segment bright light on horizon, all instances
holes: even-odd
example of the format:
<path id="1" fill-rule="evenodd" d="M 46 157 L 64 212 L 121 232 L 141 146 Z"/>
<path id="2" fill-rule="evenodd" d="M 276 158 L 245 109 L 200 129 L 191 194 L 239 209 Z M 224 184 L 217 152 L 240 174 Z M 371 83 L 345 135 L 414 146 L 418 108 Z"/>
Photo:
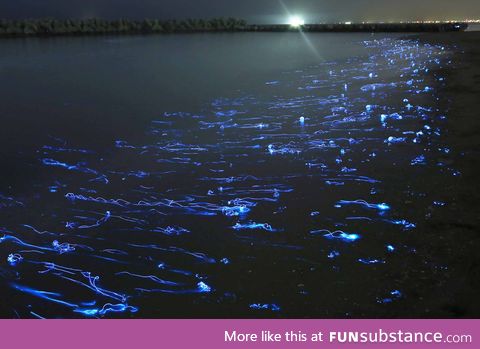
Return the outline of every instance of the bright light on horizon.
<path id="1" fill-rule="evenodd" d="M 293 27 L 299 27 L 304 25 L 305 23 L 304 19 L 298 16 L 294 16 L 289 19 L 289 24 Z"/>

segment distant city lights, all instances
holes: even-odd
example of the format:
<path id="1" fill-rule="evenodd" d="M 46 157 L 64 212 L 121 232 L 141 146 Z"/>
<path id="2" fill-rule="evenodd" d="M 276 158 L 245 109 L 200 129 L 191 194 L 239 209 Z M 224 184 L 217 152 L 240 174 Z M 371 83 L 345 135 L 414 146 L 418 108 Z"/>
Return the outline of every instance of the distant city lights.
<path id="1" fill-rule="evenodd" d="M 400 21 L 360 21 L 356 22 L 350 21 L 336 22 L 335 24 L 351 25 L 358 24 L 432 24 L 455 23 L 461 23 L 476 24 L 480 24 L 480 19 L 451 19 L 447 20 L 422 20 Z M 297 17 L 292 17 L 289 22 L 290 25 L 299 27 L 297 26 L 305 25 L 304 21 Z M 315 22 L 314 24 L 333 24 L 328 22 Z M 299 23 L 294 24 L 294 19 L 302 21 Z"/>

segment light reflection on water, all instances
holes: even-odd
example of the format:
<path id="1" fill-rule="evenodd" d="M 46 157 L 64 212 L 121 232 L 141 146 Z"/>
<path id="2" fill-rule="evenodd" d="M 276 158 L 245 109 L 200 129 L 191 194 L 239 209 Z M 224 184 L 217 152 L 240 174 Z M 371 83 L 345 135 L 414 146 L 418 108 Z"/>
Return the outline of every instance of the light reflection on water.
<path id="1" fill-rule="evenodd" d="M 61 134 L 52 134 L 49 142 L 35 149 L 35 160 L 45 173 L 36 184 L 42 195 L 19 198 L 7 194 L 0 196 L 0 208 L 11 216 L 2 223 L 0 247 L 6 260 L 0 271 L 5 284 L 15 296 L 11 312 L 21 317 L 121 317 L 284 316 L 372 316 L 389 312 L 387 307 L 409 296 L 403 292 L 406 281 L 399 276 L 409 255 L 417 254 L 413 236 L 426 219 L 429 207 L 449 205 L 422 192 L 420 177 L 426 175 L 432 180 L 449 180 L 462 174 L 441 159 L 451 151 L 442 139 L 446 113 L 438 107 L 438 89 L 445 83 L 438 69 L 451 63 L 446 48 L 405 40 L 373 38 L 362 43 L 367 54 L 283 72 L 274 80 L 265 81 L 261 91 L 242 89 L 227 97 L 220 96 L 195 111 L 166 111 L 150 122 L 143 137 L 123 137 L 100 149 L 89 149 L 88 143 L 74 145 Z"/>

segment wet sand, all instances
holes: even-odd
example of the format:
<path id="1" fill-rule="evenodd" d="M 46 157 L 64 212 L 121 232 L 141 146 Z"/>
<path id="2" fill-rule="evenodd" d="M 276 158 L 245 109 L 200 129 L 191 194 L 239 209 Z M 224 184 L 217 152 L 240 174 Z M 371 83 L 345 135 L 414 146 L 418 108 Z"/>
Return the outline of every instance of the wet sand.
<path id="1" fill-rule="evenodd" d="M 452 150 L 450 154 L 443 159 L 439 159 L 460 171 L 460 177 L 454 186 L 445 186 L 435 183 L 428 183 L 431 190 L 440 192 L 451 201 L 451 210 L 447 210 L 443 213 L 433 213 L 425 233 L 425 244 L 431 244 L 432 256 L 444 256 L 444 263 L 446 267 L 442 272 L 448 274 L 448 281 L 444 284 L 431 285 L 430 290 L 418 290 L 418 294 L 424 296 L 430 293 L 431 297 L 420 299 L 432 311 L 425 313 L 425 308 L 419 311 L 411 309 L 411 316 L 428 317 L 447 317 L 480 318 L 480 312 L 480 228 L 479 204 L 480 200 L 479 180 L 480 166 L 480 114 L 480 32 L 465 32 L 463 33 L 429 34 L 420 35 L 420 41 L 436 44 L 444 44 L 448 47 L 455 45 L 458 50 L 453 56 L 453 69 L 439 72 L 432 71 L 434 75 L 438 73 L 446 77 L 446 84 L 440 94 L 439 107 L 448 110 L 447 132 L 445 136 Z M 417 271 L 411 270 L 405 273 L 414 273 Z M 422 278 L 421 272 L 416 277 Z M 413 290 L 417 285 L 412 285 Z"/>

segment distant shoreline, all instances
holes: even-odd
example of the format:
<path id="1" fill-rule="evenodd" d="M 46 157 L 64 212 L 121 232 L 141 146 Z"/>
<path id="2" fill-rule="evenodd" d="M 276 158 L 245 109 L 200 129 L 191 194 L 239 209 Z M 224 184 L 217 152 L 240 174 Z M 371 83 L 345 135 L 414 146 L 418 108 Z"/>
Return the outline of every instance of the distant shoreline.
<path id="1" fill-rule="evenodd" d="M 64 20 L 48 19 L 18 20 L 0 20 L 0 38 L 50 37 L 57 36 L 120 35 L 136 35 L 182 33 L 236 32 L 364 32 L 455 32 L 464 31 L 468 28 L 468 24 L 459 22 L 455 23 L 348 23 L 326 24 L 307 24 L 296 27 L 286 24 L 259 25 L 255 24 L 249 24 L 244 20 L 232 18 L 219 18 L 215 19 L 203 20 L 192 19 L 180 21 L 172 20 L 165 21 L 148 19 L 142 20 L 105 20 L 97 19 L 75 20 L 68 19 Z"/>

